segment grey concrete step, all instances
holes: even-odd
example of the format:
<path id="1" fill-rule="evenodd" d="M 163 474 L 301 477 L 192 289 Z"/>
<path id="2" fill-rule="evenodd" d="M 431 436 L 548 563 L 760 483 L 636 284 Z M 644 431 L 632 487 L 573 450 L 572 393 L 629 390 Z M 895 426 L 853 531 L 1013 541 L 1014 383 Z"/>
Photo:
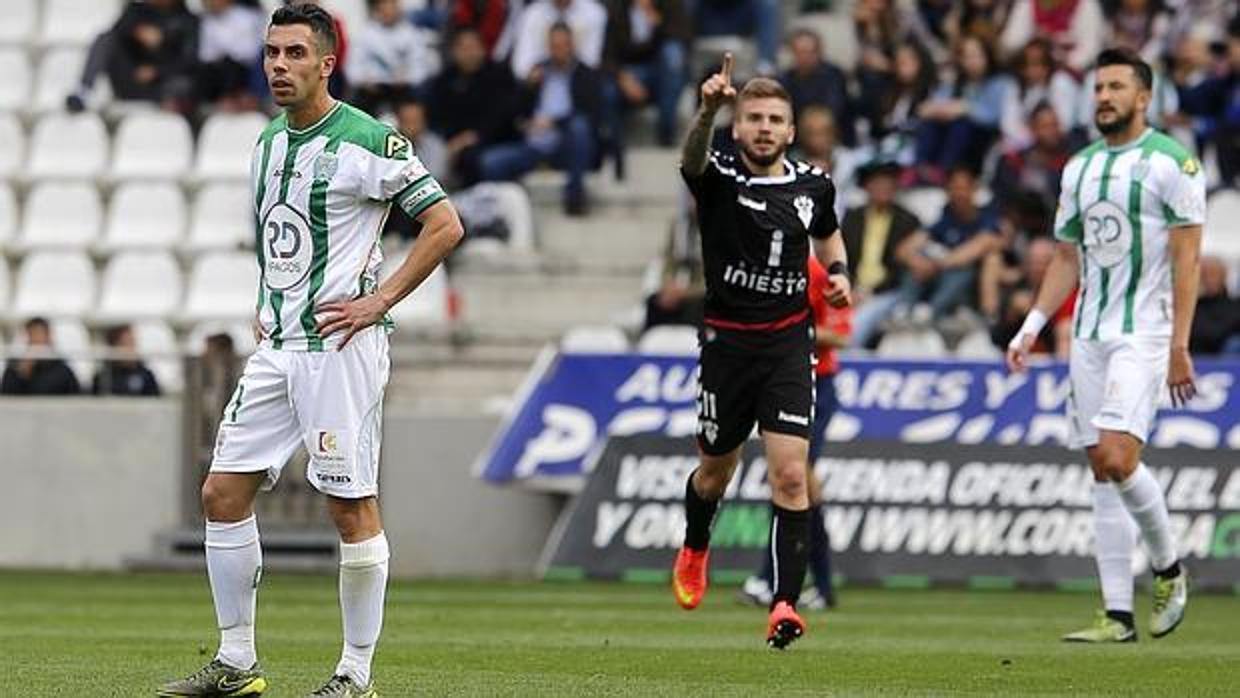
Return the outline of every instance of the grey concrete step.
<path id="1" fill-rule="evenodd" d="M 610 276 L 606 275 L 495 274 L 485 275 L 466 273 L 457 276 L 453 281 L 463 298 L 463 318 L 466 325 L 493 336 L 557 338 L 565 329 L 576 325 L 605 323 L 634 306 L 640 301 L 641 284 L 639 275 Z"/>

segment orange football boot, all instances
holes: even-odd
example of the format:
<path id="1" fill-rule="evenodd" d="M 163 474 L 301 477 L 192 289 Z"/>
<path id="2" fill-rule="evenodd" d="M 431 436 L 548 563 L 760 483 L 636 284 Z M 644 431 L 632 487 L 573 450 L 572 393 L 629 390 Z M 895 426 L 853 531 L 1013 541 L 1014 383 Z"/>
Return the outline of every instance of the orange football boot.
<path id="1" fill-rule="evenodd" d="M 673 592 L 678 604 L 685 610 L 692 610 L 699 605 L 705 594 L 708 584 L 708 571 L 709 549 L 698 551 L 685 547 L 681 547 L 676 558 L 672 579 Z"/>
<path id="2" fill-rule="evenodd" d="M 768 620 L 767 642 L 769 647 L 782 650 L 804 634 L 806 627 L 804 622 L 792 605 L 785 601 L 779 601 L 771 611 Z"/>

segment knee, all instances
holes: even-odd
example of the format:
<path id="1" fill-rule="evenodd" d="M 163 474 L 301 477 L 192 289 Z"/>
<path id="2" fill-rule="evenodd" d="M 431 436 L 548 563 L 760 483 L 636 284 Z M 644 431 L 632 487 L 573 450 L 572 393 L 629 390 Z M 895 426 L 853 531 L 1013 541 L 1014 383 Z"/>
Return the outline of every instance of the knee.
<path id="1" fill-rule="evenodd" d="M 1121 482 L 1127 479 L 1133 469 L 1128 460 L 1125 450 L 1112 444 L 1101 443 L 1092 450 L 1090 461 L 1096 480 L 1104 482 Z"/>
<path id="2" fill-rule="evenodd" d="M 807 489 L 806 463 L 799 461 L 790 461 L 772 467 L 769 474 L 773 497 L 782 500 L 798 499 L 807 494 Z"/>
<path id="3" fill-rule="evenodd" d="M 693 477 L 693 485 L 699 496 L 708 500 L 719 500 L 724 494 L 730 479 L 730 473 L 726 468 L 709 466 L 704 464 L 698 468 Z"/>
<path id="4" fill-rule="evenodd" d="M 246 513 L 247 505 L 243 498 L 215 478 L 207 477 L 201 489 L 201 500 L 204 514 L 207 520 L 221 522 L 234 521 L 242 519 Z"/>

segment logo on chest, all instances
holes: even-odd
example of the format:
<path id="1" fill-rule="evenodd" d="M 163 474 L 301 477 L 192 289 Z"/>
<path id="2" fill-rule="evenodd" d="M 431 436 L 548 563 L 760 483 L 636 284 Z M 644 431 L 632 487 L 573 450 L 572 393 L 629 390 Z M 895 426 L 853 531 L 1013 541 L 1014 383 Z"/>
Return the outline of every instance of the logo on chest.
<path id="1" fill-rule="evenodd" d="M 793 205 L 797 213 L 798 217 L 807 231 L 809 230 L 814 214 L 814 201 L 808 196 L 803 194 L 796 197 L 793 201 Z"/>

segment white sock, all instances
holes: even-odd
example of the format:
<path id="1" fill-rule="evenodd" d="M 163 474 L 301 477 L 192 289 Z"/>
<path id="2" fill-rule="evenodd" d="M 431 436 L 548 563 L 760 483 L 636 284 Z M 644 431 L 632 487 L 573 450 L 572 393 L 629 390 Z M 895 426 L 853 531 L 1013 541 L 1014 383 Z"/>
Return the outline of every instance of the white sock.
<path id="1" fill-rule="evenodd" d="M 389 546 L 385 534 L 381 532 L 376 536 L 360 543 L 340 543 L 340 600 L 344 631 L 344 641 L 341 659 L 335 671 L 336 675 L 347 676 L 360 686 L 369 686 L 372 659 L 382 625 L 386 584 L 388 573 Z"/>
<path id="2" fill-rule="evenodd" d="M 1169 569 L 1178 559 L 1175 542 L 1170 527 L 1168 510 L 1160 484 L 1143 463 L 1138 463 L 1134 473 L 1126 480 L 1117 485 L 1123 503 L 1141 530 L 1149 555 L 1152 568 L 1158 571 Z"/>
<path id="3" fill-rule="evenodd" d="M 1133 590 L 1132 557 L 1136 542 L 1137 530 L 1114 484 L 1095 482 L 1093 489 L 1093 505 L 1096 561 L 1106 610 L 1133 612 Z"/>
<path id="4" fill-rule="evenodd" d="M 251 668 L 256 662 L 254 630 L 256 591 L 261 572 L 261 550 L 255 516 L 242 521 L 231 523 L 206 522 L 205 546 L 208 571 L 221 638 L 217 659 L 230 666 L 243 669 Z"/>

